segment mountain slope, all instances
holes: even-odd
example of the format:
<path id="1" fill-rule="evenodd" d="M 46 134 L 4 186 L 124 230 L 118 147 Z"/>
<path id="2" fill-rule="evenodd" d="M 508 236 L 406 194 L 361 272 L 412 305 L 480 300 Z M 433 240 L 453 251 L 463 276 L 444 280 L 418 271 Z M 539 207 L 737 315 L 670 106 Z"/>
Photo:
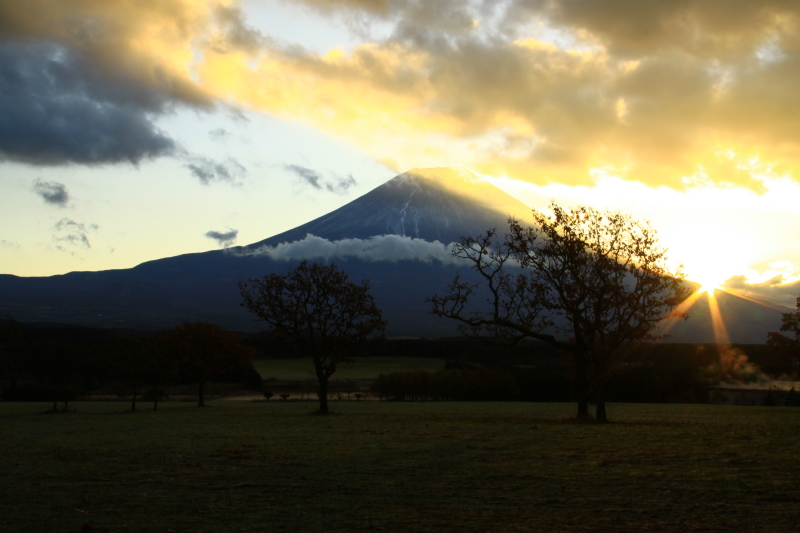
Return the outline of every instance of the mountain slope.
<path id="1" fill-rule="evenodd" d="M 43 278 L 23 278 L 0 274 L 0 314 L 9 314 L 23 321 L 61 322 L 94 326 L 151 329 L 169 327 L 184 321 L 211 321 L 234 330 L 254 330 L 262 326 L 239 306 L 238 282 L 276 272 L 283 272 L 297 264 L 297 260 L 277 260 L 263 250 L 305 239 L 308 233 L 329 241 L 368 239 L 383 235 L 401 235 L 410 239 L 386 239 L 388 246 L 398 246 L 396 257 L 401 257 L 411 238 L 441 242 L 439 255 L 416 260 L 376 260 L 368 246 L 358 255 L 326 255 L 346 270 L 353 280 L 370 279 L 377 303 L 388 322 L 388 336 L 457 336 L 456 323 L 431 316 L 425 298 L 444 290 L 459 269 L 441 258 L 447 254 L 444 245 L 467 235 L 476 236 L 490 228 L 505 228 L 509 214 L 529 221 L 528 208 L 500 190 L 466 172 L 441 169 L 408 171 L 331 213 L 296 228 L 245 247 L 176 256 L 144 263 L 130 269 L 95 272 L 78 272 Z M 783 308 L 765 306 L 730 294 L 720 293 L 717 300 L 730 341 L 738 343 L 765 343 L 767 332 L 779 329 Z M 677 322 L 669 331 L 671 342 L 715 342 L 714 328 L 708 300 L 703 296 L 689 312 L 691 320 Z M 474 279 L 467 265 L 459 270 L 468 279 Z"/>
<path id="2" fill-rule="evenodd" d="M 466 235 L 477 235 L 492 227 L 504 228 L 509 214 L 524 216 L 529 209 L 512 197 L 467 172 L 447 169 L 423 169 L 402 174 L 337 210 L 294 229 L 245 247 L 182 255 L 143 263 L 133 268 L 98 272 L 78 272 L 42 278 L 23 278 L 0 274 L 0 314 L 9 314 L 21 320 L 74 323 L 95 326 L 151 329 L 168 327 L 184 321 L 208 320 L 233 329 L 255 329 L 261 326 L 239 307 L 238 282 L 276 272 L 282 272 L 296 265 L 296 261 L 275 260 L 256 251 L 265 247 L 301 240 L 309 233 L 328 240 L 359 239 L 391 234 L 448 244 Z M 375 261 L 350 257 L 335 257 L 335 261 L 347 270 L 353 280 L 370 279 L 376 299 L 389 322 L 389 335 L 440 336 L 458 334 L 455 325 L 432 317 L 424 300 L 446 285 L 456 272 L 454 267 L 432 258 L 427 261 Z"/>

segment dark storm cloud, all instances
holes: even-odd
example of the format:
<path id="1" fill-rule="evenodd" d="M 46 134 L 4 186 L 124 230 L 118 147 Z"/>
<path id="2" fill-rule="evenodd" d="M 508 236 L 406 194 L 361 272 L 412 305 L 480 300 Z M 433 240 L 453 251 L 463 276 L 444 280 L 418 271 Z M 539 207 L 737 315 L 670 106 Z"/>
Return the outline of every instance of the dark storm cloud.
<path id="1" fill-rule="evenodd" d="M 225 182 L 236 183 L 247 174 L 247 169 L 237 161 L 231 158 L 224 162 L 219 162 L 203 156 L 189 156 L 189 163 L 185 165 L 195 177 L 199 179 L 203 185 L 208 185 L 213 182 Z"/>
<path id="2" fill-rule="evenodd" d="M 285 165 L 284 169 L 293 173 L 299 177 L 305 182 L 318 190 L 325 190 L 336 193 L 344 193 L 352 186 L 358 184 L 350 173 L 345 177 L 337 176 L 332 179 L 327 180 L 314 170 L 298 165 Z"/>
<path id="3" fill-rule="evenodd" d="M 55 224 L 54 229 L 56 232 L 53 236 L 54 241 L 70 246 L 81 246 L 87 249 L 92 248 L 88 238 L 88 234 L 93 231 L 97 231 L 100 227 L 96 224 L 86 224 L 77 222 L 67 218 L 63 218 Z M 60 244 L 55 247 L 63 252 L 67 250 Z"/>
<path id="4" fill-rule="evenodd" d="M 68 203 L 69 199 L 69 194 L 65 185 L 57 182 L 45 182 L 39 179 L 38 179 L 33 182 L 33 190 L 47 203 L 61 207 L 65 207 Z"/>
<path id="5" fill-rule="evenodd" d="M 155 157 L 173 152 L 176 144 L 148 119 L 147 113 L 161 111 L 166 103 L 157 92 L 116 79 L 94 69 L 78 55 L 61 46 L 50 44 L 7 44 L 0 45 L 0 153 L 9 159 L 42 165 L 56 165 L 69 163 L 98 164 L 128 161 L 135 164 L 145 157 Z"/>
<path id="6" fill-rule="evenodd" d="M 229 231 L 225 232 L 212 231 L 208 231 L 205 235 L 207 237 L 213 239 L 217 241 L 218 245 L 224 248 L 228 248 L 234 244 L 238 235 L 238 230 L 229 228 L 228 227 Z"/>

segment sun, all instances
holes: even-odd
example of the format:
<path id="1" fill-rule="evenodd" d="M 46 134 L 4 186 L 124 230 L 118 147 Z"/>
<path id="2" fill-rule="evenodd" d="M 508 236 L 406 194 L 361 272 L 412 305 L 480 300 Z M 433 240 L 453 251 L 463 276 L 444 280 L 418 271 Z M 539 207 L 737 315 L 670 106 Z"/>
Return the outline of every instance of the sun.
<path id="1" fill-rule="evenodd" d="M 701 294 L 707 294 L 711 296 L 718 290 L 723 290 L 723 287 L 718 283 L 713 283 L 707 284 L 703 283 L 700 287 L 697 292 Z"/>
<path id="2" fill-rule="evenodd" d="M 717 290 L 722 290 L 726 281 L 746 269 L 750 264 L 752 258 L 747 248 L 740 246 L 743 238 L 735 231 L 714 220 L 709 220 L 696 223 L 677 226 L 680 230 L 668 233 L 665 242 L 671 256 L 677 262 L 681 263 L 687 279 L 699 285 L 698 294 L 707 294 L 712 297 Z"/>
<path id="3" fill-rule="evenodd" d="M 700 285 L 699 289 L 697 291 L 698 294 L 707 294 L 711 296 L 718 290 L 724 290 L 722 285 L 726 279 L 726 275 L 712 272 L 708 272 L 701 275 L 692 277 L 691 280 Z"/>

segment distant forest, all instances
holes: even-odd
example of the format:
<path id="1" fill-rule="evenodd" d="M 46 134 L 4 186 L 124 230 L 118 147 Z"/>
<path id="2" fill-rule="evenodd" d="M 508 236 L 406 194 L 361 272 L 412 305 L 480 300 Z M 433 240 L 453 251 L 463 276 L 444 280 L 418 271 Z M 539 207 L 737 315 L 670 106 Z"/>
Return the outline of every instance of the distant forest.
<path id="1" fill-rule="evenodd" d="M 4 400 L 71 401 L 110 387 L 120 392 L 137 387 L 145 394 L 159 384 L 153 375 L 133 379 L 130 349 L 141 350 L 156 337 L 157 332 L 102 329 L 52 324 L 25 324 L 5 319 L 0 344 L 0 389 Z M 510 400 L 543 402 L 574 400 L 569 357 L 544 343 L 524 342 L 511 346 L 491 345 L 474 339 L 452 338 L 448 339 L 388 339 L 367 348 L 362 357 L 394 356 L 436 358 L 448 361 L 442 371 L 459 371 L 457 391 L 444 398 L 439 394 L 421 394 L 418 387 L 431 387 L 430 380 L 453 379 L 454 373 L 381 377 L 373 384 L 373 394 L 386 399 Z M 771 353 L 765 345 L 737 345 L 721 347 L 711 344 L 680 344 L 658 343 L 636 346 L 628 350 L 610 378 L 608 400 L 616 402 L 708 403 L 708 386 L 721 382 L 745 382 L 790 375 L 798 370 L 788 367 L 787 360 Z M 277 342 L 255 333 L 239 334 L 243 345 L 252 348 L 256 358 L 290 358 L 307 356 L 290 343 Z M 240 383 L 255 391 L 263 390 L 263 381 L 250 363 L 211 377 L 211 382 Z M 178 374 L 164 381 L 163 385 L 188 384 L 192 379 Z M 408 389 L 407 383 L 398 388 L 398 379 L 415 380 L 417 389 Z"/>

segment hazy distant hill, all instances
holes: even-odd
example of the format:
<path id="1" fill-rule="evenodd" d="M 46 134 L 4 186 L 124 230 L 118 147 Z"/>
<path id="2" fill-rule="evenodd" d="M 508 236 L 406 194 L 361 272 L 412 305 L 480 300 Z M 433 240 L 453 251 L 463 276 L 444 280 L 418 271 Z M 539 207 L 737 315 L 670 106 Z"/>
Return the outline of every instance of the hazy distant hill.
<path id="1" fill-rule="evenodd" d="M 95 326 L 153 329 L 171 326 L 184 321 L 209 320 L 231 329 L 250 330 L 261 326 L 239 307 L 238 281 L 292 268 L 302 255 L 318 254 L 343 266 L 354 280 L 371 279 L 375 297 L 389 323 L 387 335 L 435 337 L 457 335 L 454 323 L 431 316 L 425 298 L 444 289 L 457 270 L 444 246 L 464 235 L 478 235 L 490 227 L 505 228 L 509 213 L 525 219 L 528 209 L 517 200 L 467 172 L 444 169 L 426 169 L 404 173 L 341 208 L 294 229 L 244 247 L 183 255 L 147 262 L 130 269 L 77 273 L 32 279 L 0 274 L 0 313 L 10 314 L 24 321 L 66 322 Z M 767 332 L 778 329 L 782 308 L 765 306 L 724 293 L 717 298 L 732 342 L 764 343 Z M 669 333 L 675 342 L 712 342 L 714 338 L 707 302 L 703 297 L 690 312 L 691 320 L 676 324 Z"/>

